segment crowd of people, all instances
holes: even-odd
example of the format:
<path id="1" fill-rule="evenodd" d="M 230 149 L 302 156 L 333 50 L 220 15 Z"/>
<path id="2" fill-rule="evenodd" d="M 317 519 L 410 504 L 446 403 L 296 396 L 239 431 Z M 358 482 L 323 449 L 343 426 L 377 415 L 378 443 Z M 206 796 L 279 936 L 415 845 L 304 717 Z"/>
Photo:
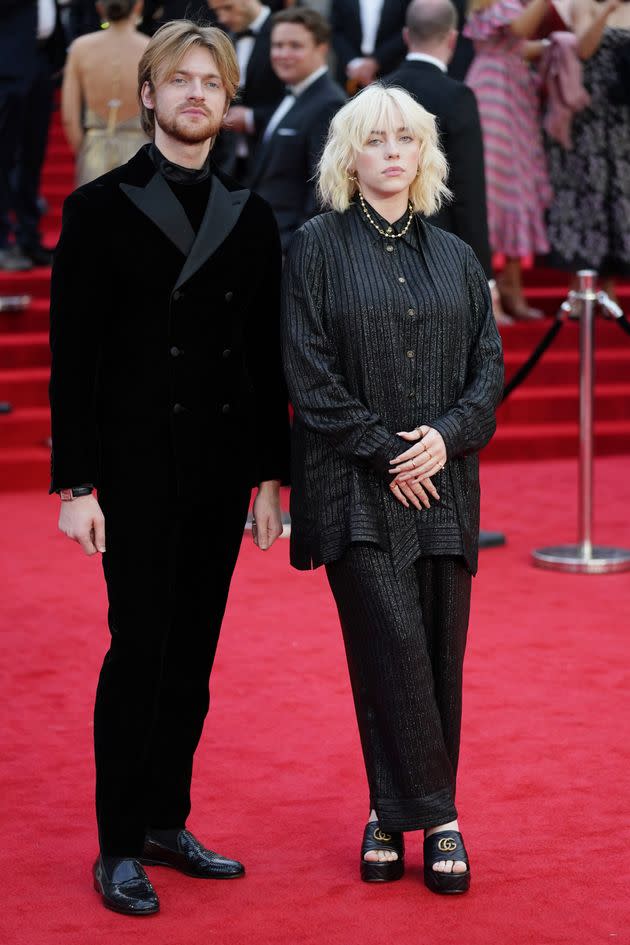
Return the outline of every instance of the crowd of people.
<path id="1" fill-rule="evenodd" d="M 268 199 L 276 213 L 285 252 L 294 231 L 319 210 L 314 189 L 315 171 L 333 113 L 355 92 L 377 80 L 403 87 L 436 116 L 450 170 L 451 201 L 432 222 L 455 232 L 473 247 L 489 278 L 497 321 L 542 317 L 524 299 L 520 270 L 523 258 L 547 257 L 552 265 L 574 272 L 587 266 L 598 270 L 614 295 L 613 277 L 630 275 L 630 5 L 620 0 L 474 0 L 468 10 L 447 0 L 315 0 L 298 5 L 277 0 L 176 0 L 161 4 L 139 0 L 69 0 L 35 0 L 27 4 L 3 0 L 0 49 L 7 76 L 0 78 L 0 268 L 13 270 L 50 262 L 50 249 L 42 246 L 37 225 L 43 207 L 38 191 L 55 80 L 62 77 L 62 117 L 68 140 L 77 157 L 77 185 L 129 159 L 147 138 L 140 125 L 136 88 L 137 65 L 149 36 L 165 21 L 184 16 L 221 26 L 234 42 L 241 75 L 239 91 L 214 145 L 215 164 Z M 495 282 L 491 259 L 499 255 L 502 269 Z M 64 36 L 69 49 L 63 69 Z"/>

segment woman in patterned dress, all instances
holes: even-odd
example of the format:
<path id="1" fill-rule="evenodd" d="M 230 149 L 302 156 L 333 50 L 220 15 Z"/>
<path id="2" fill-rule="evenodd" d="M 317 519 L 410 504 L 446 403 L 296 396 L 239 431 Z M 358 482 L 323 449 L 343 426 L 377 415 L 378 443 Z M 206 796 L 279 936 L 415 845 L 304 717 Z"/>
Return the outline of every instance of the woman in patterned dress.
<path id="1" fill-rule="evenodd" d="M 506 260 L 503 272 L 497 281 L 504 310 L 515 317 L 524 318 L 540 317 L 542 313 L 527 306 L 523 294 L 521 278 L 521 260 L 524 256 L 547 253 L 549 248 L 545 228 L 544 216 L 551 199 L 542 138 L 537 80 L 526 61 L 541 53 L 541 44 L 528 42 L 538 29 L 549 10 L 549 0 L 531 0 L 525 6 L 518 0 L 473 0 L 464 35 L 473 40 L 476 54 L 466 79 L 478 100 L 484 140 L 490 243 L 494 252 L 503 254 Z"/>
<path id="2" fill-rule="evenodd" d="M 583 81 L 591 96 L 590 105 L 574 117 L 572 128 L 572 150 L 568 151 L 555 142 L 549 142 L 549 167 L 555 195 L 549 214 L 549 236 L 552 247 L 552 262 L 562 268 L 575 272 L 582 268 L 592 268 L 598 271 L 609 294 L 614 292 L 613 280 L 614 276 L 630 276 L 630 4 L 614 0 L 598 4 L 592 0 L 573 0 L 570 12 L 570 25 L 577 37 L 579 54 L 585 61 Z"/>

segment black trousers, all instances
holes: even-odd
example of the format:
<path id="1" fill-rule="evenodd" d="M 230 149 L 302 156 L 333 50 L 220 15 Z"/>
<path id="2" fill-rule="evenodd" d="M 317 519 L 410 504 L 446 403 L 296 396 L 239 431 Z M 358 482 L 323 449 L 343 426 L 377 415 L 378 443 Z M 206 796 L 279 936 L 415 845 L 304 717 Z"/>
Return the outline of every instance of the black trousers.
<path id="1" fill-rule="evenodd" d="M 415 830 L 456 820 L 455 787 L 459 752 L 462 698 L 462 674 L 470 606 L 471 576 L 461 556 L 423 556 L 402 573 L 396 575 L 389 555 L 373 544 L 352 544 L 340 560 L 327 565 L 328 578 L 339 611 L 369 787 L 371 808 L 375 809 L 385 831 Z"/>
<path id="2" fill-rule="evenodd" d="M 103 663 L 97 691 L 94 720 L 96 768 L 96 805 L 101 851 L 112 856 L 137 856 L 142 849 L 146 827 L 169 828 L 183 827 L 190 810 L 190 786 L 194 754 L 209 706 L 209 681 L 231 579 L 242 538 L 251 489 L 240 484 L 213 501 L 145 503 L 146 516 L 138 520 L 138 496 L 126 498 L 98 495 L 106 519 L 106 554 L 102 557 L 108 592 L 111 645 Z"/>

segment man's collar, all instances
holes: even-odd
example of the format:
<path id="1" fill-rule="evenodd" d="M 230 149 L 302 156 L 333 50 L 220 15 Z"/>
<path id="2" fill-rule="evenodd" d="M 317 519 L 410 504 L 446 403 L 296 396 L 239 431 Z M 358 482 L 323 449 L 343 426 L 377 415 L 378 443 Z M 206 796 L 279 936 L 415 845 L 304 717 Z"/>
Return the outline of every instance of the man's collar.
<path id="1" fill-rule="evenodd" d="M 328 71 L 327 65 L 323 65 L 300 82 L 291 86 L 287 86 L 288 92 L 294 96 L 297 97 L 318 80 L 321 76 L 325 75 Z"/>
<path id="2" fill-rule="evenodd" d="M 207 179 L 211 175 L 210 152 L 208 155 L 202 167 L 198 169 L 192 168 L 187 168 L 168 160 L 160 151 L 154 143 L 150 143 L 148 150 L 149 156 L 153 163 L 156 170 L 167 180 L 172 183 L 179 184 L 197 184 Z"/>
<path id="3" fill-rule="evenodd" d="M 417 61 L 426 62 L 436 66 L 444 73 L 447 73 L 447 65 L 441 60 L 431 55 L 420 52 L 409 52 L 406 57 L 406 61 Z"/>

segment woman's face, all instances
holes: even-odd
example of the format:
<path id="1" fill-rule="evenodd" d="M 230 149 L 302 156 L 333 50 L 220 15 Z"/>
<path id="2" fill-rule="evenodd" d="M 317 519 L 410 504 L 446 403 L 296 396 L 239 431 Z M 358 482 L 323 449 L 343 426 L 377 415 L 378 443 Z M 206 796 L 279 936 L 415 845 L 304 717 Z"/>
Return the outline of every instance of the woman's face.
<path id="1" fill-rule="evenodd" d="M 409 191 L 410 186 L 418 172 L 420 152 L 420 142 L 408 128 L 403 127 L 401 118 L 401 126 L 390 130 L 373 129 L 365 143 L 364 148 L 355 156 L 355 175 L 358 179 L 360 189 L 368 201 L 375 199 L 383 199 Z"/>

